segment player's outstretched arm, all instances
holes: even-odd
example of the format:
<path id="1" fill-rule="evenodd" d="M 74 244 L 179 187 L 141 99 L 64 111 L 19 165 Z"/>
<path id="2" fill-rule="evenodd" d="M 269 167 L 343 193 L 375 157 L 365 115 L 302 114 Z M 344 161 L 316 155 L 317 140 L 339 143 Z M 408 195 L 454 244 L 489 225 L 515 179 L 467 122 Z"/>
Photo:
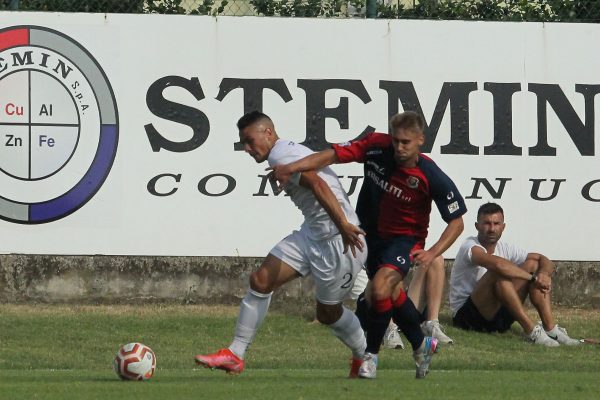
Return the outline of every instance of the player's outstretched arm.
<path id="1" fill-rule="evenodd" d="M 328 184 L 314 171 L 307 171 L 301 175 L 300 181 L 300 185 L 310 189 L 313 193 L 321 205 L 326 211 L 339 230 L 344 243 L 344 254 L 349 249 L 356 258 L 356 248 L 362 252 L 364 248 L 364 244 L 359 235 L 365 235 L 364 231 L 348 221 L 337 199 Z"/>
<path id="2" fill-rule="evenodd" d="M 337 155 L 333 149 L 327 149 L 320 152 L 314 153 L 289 164 L 273 166 L 266 169 L 273 171 L 273 177 L 279 184 L 280 189 L 284 187 L 295 173 L 310 171 L 315 171 L 335 163 L 339 162 Z"/>

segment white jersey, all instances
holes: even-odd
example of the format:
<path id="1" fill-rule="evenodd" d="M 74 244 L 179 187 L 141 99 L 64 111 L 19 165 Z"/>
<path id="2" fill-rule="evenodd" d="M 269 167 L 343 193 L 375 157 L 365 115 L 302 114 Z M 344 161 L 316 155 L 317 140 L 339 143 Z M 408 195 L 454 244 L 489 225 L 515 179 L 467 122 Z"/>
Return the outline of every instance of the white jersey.
<path id="1" fill-rule="evenodd" d="M 326 239 L 340 233 L 326 211 L 320 204 L 310 189 L 300 186 L 300 173 L 296 173 L 284 189 L 294 203 L 301 211 L 305 219 L 301 228 L 311 240 Z M 302 145 L 279 138 L 269 153 L 268 162 L 270 166 L 286 164 L 293 162 L 313 153 L 310 149 Z M 318 171 L 318 176 L 326 182 L 337 199 L 348 221 L 355 225 L 359 224 L 358 218 L 337 176 L 331 168 L 327 167 Z"/>
<path id="2" fill-rule="evenodd" d="M 486 251 L 476 236 L 470 236 L 462 244 L 459 249 L 451 271 L 449 301 L 453 316 L 455 316 L 458 311 L 463 305 L 474 289 L 476 284 L 487 271 L 485 267 L 473 264 L 472 259 L 472 247 L 479 247 Z M 503 258 L 517 265 L 523 264 L 527 258 L 528 252 L 514 245 L 500 241 L 498 241 L 495 248 L 493 255 Z"/>

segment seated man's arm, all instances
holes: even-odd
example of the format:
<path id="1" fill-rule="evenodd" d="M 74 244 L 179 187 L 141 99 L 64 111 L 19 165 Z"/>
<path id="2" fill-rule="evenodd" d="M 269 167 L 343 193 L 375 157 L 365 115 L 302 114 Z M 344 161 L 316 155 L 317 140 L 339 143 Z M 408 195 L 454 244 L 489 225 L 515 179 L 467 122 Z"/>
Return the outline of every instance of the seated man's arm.
<path id="1" fill-rule="evenodd" d="M 328 149 L 311 154 L 303 158 L 291 163 L 283 165 L 279 165 L 268 168 L 273 170 L 273 176 L 279 183 L 281 188 L 285 186 L 289 181 L 293 174 L 300 172 L 315 171 L 335 163 L 339 162 L 336 152 L 332 149 Z"/>
<path id="2" fill-rule="evenodd" d="M 356 247 L 362 252 L 364 248 L 364 244 L 360 238 L 360 235 L 366 235 L 360 228 L 350 223 L 347 219 L 337 199 L 328 184 L 313 171 L 309 171 L 301 174 L 300 179 L 300 185 L 311 190 L 320 204 L 326 211 L 340 232 L 342 236 L 344 244 L 344 253 L 346 253 L 349 247 L 353 255 L 356 256 Z"/>
<path id="3" fill-rule="evenodd" d="M 543 284 L 542 292 L 546 292 L 550 290 L 552 277 L 555 268 L 553 262 L 543 255 L 538 253 L 528 253 L 527 260 L 533 260 L 537 262 L 538 266 L 536 273 L 539 282 Z"/>
<path id="4" fill-rule="evenodd" d="M 479 265 L 506 278 L 515 279 L 532 280 L 533 275 L 508 260 L 504 259 L 504 258 L 489 254 L 482 248 L 478 246 L 473 246 L 471 250 L 471 259 L 474 265 Z M 536 284 L 543 290 L 549 290 L 549 283 L 544 279 L 536 280 Z M 530 253 L 531 255 L 535 253 Z"/>

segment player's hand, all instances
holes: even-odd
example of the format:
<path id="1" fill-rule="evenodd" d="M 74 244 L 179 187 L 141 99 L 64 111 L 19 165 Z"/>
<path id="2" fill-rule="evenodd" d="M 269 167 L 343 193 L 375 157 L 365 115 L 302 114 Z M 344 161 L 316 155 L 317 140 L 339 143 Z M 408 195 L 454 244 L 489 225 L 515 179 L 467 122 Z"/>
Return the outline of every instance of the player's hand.
<path id="1" fill-rule="evenodd" d="M 365 245 L 361 238 L 361 235 L 365 237 L 366 233 L 362 229 L 346 221 L 339 229 L 343 240 L 344 245 L 344 249 L 343 253 L 346 254 L 349 248 L 354 258 L 356 256 L 357 248 L 360 252 L 364 252 Z"/>
<path id="2" fill-rule="evenodd" d="M 270 179 L 277 183 L 277 189 L 278 193 L 282 191 L 285 186 L 289 181 L 293 175 L 293 171 L 289 168 L 287 164 L 283 165 L 279 165 L 266 168 L 267 171 L 271 171 L 270 175 Z"/>
<path id="3" fill-rule="evenodd" d="M 415 251 L 411 254 L 413 258 L 413 266 L 417 267 L 419 266 L 427 268 L 431 263 L 437 256 L 437 255 L 428 250 L 420 249 Z"/>

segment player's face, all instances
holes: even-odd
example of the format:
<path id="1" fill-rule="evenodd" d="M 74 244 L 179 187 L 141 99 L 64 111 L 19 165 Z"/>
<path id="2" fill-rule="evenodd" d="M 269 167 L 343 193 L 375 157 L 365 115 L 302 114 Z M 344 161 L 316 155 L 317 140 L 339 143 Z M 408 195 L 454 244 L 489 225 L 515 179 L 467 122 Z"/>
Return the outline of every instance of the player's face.
<path id="1" fill-rule="evenodd" d="M 244 151 L 254 158 L 258 164 L 264 161 L 268 158 L 270 151 L 273 145 L 273 132 L 271 128 L 260 123 L 256 123 L 245 128 L 239 132 L 240 140 L 244 147 Z"/>
<path id="2" fill-rule="evenodd" d="M 400 128 L 392 132 L 392 141 L 394 149 L 394 158 L 398 164 L 408 166 L 410 167 L 415 166 L 417 161 L 420 147 L 424 142 L 424 137 L 423 133 L 417 130 Z"/>
<path id="3" fill-rule="evenodd" d="M 483 244 L 496 244 L 501 237 L 504 229 L 505 228 L 504 217 L 502 213 L 495 213 L 491 214 L 481 214 L 475 225 L 478 232 L 478 239 Z"/>

